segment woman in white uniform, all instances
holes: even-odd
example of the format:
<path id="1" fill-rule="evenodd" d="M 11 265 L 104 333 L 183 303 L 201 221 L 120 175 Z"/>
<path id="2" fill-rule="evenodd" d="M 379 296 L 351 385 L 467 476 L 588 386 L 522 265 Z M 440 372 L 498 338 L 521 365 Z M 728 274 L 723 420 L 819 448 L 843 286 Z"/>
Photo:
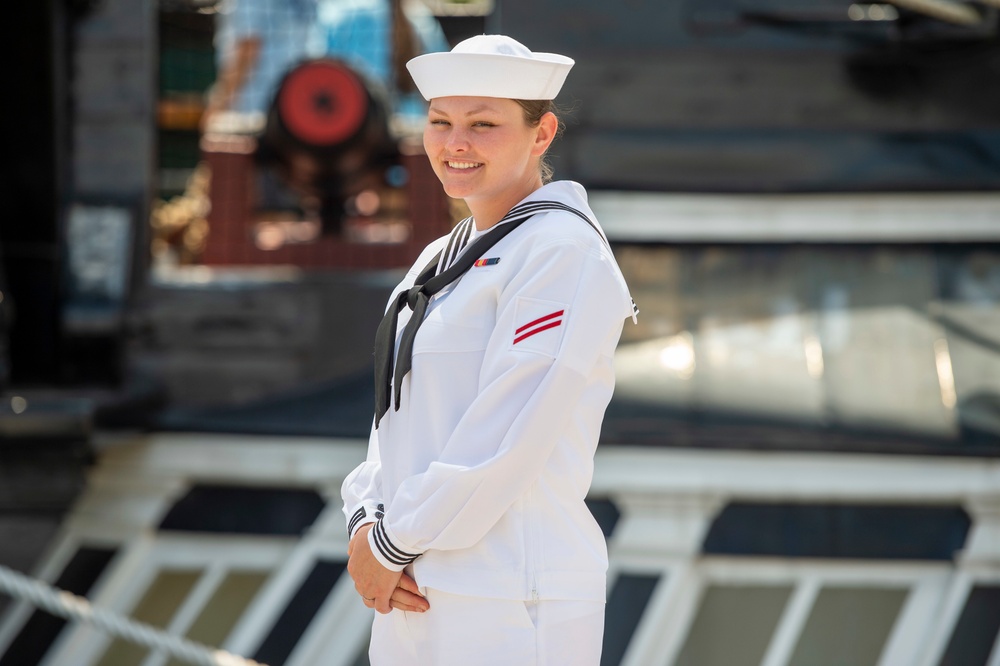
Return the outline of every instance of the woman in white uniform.
<path id="1" fill-rule="evenodd" d="M 550 182 L 544 157 L 560 126 L 551 105 L 574 62 L 565 56 L 532 52 L 509 36 L 483 35 L 464 41 L 449 52 L 422 55 L 407 64 L 420 92 L 430 103 L 423 145 L 448 196 L 464 199 L 473 215 L 424 250 L 393 294 L 376 340 L 376 415 L 366 460 L 347 477 L 342 489 L 350 537 L 348 570 L 365 604 L 376 609 L 369 654 L 372 665 L 598 665 L 602 646 L 607 560 L 604 536 L 585 504 L 602 420 L 614 387 L 613 356 L 625 319 L 636 316 L 628 289 L 580 184 L 567 181 Z"/>

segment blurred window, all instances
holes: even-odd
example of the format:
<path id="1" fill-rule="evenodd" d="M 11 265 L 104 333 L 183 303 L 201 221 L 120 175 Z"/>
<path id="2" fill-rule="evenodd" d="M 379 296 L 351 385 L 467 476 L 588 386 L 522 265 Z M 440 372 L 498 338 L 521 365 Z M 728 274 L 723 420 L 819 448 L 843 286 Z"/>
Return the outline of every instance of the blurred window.
<path id="1" fill-rule="evenodd" d="M 0 647 L 0 666 L 35 666 L 41 663 L 50 647 L 54 644 L 68 622 L 64 619 L 38 609 L 31 609 L 23 607 L 10 609 L 6 622 L 8 627 L 15 626 L 19 627 L 16 634 L 6 648 Z M 117 553 L 117 549 L 88 546 L 82 546 L 72 554 L 53 583 L 55 587 L 70 593 L 82 596 L 89 596 L 93 587 L 103 574 Z"/>
<path id="2" fill-rule="evenodd" d="M 161 530 L 216 533 L 272 535 L 301 535 L 313 524 L 327 503 L 315 490 L 296 488 L 261 488 L 205 484 L 194 484 L 171 508 L 159 526 Z"/>
<path id="3" fill-rule="evenodd" d="M 253 656 L 256 661 L 267 664 L 281 664 L 285 663 L 346 569 L 346 562 L 319 560 L 314 565 L 286 606 L 270 631 Z M 363 652 L 367 658 L 367 642 L 365 640 Z"/>
<path id="4" fill-rule="evenodd" d="M 776 629 L 792 590 L 790 586 L 743 585 L 739 586 L 710 585 L 705 591 L 682 650 L 673 666 L 698 666 L 706 664 L 725 664 L 729 666 L 757 666 L 762 662 L 770 639 Z"/>
<path id="5" fill-rule="evenodd" d="M 169 628 L 173 619 L 203 574 L 203 570 L 189 570 L 167 569 L 159 572 L 129 615 L 137 621 L 163 629 Z M 114 639 L 98 662 L 96 666 L 122 666 L 141 663 L 150 653 L 145 647 L 119 639 Z"/>
<path id="6" fill-rule="evenodd" d="M 603 434 L 610 441 L 742 447 L 914 452 L 997 452 L 1000 416 L 1000 246 L 992 244 L 878 245 L 622 245 L 615 251 L 641 312 L 637 326 L 626 326 L 616 359 L 618 382 Z"/>
<path id="7" fill-rule="evenodd" d="M 587 505 L 606 538 L 610 538 L 621 516 L 621 512 L 614 502 L 610 498 L 592 497 L 586 500 Z"/>
<path id="8" fill-rule="evenodd" d="M 601 666 L 611 666 L 620 663 L 629 645 L 647 610 L 650 600 L 661 581 L 666 579 L 667 575 L 651 574 L 635 572 L 621 572 L 615 579 L 607 602 L 604 641 L 601 662 Z"/>
<path id="9" fill-rule="evenodd" d="M 855 559 L 887 559 L 952 561 L 965 545 L 971 524 L 968 514 L 958 506 L 920 505 L 878 505 L 835 503 L 762 503 L 732 502 L 726 506 L 714 520 L 705 539 L 702 550 L 708 554 Z"/>
<path id="10" fill-rule="evenodd" d="M 201 609 L 197 617 L 185 634 L 188 639 L 207 645 L 222 645 L 234 627 L 267 579 L 269 571 L 249 571 L 235 570 L 227 573 L 219 583 L 208 600 Z M 168 666 L 184 666 L 184 662 L 172 658 Z"/>
<path id="11" fill-rule="evenodd" d="M 848 564 L 819 559 L 794 563 L 784 559 L 707 557 L 680 568 L 656 604 L 648 605 L 640 627 L 651 628 L 636 636 L 626 658 L 603 662 L 605 666 L 628 663 L 662 663 L 678 666 L 702 664 L 759 664 L 770 666 L 845 664 L 913 664 L 929 650 L 938 650 L 938 624 L 950 627 L 951 619 L 941 620 L 941 603 L 950 590 L 949 566 L 941 564 L 890 565 L 862 559 Z"/>
<path id="12" fill-rule="evenodd" d="M 261 593 L 267 581 L 281 568 L 296 545 L 296 538 L 230 537 L 160 533 L 154 538 L 132 544 L 112 571 L 98 598 L 91 599 L 97 605 L 179 636 L 239 654 L 247 654 L 250 650 L 240 636 L 239 627 L 249 624 L 258 627 L 268 617 L 261 617 Z M 71 636 L 57 644 L 54 654 L 46 655 L 57 663 L 89 664 L 96 666 L 179 666 L 167 653 L 150 649 L 112 636 L 86 623 L 76 625 Z"/>
<path id="13" fill-rule="evenodd" d="M 976 585 L 970 590 L 946 651 L 938 666 L 959 666 L 986 665 L 992 651 L 996 660 L 996 647 L 1000 625 L 1000 585 Z"/>
<path id="14" fill-rule="evenodd" d="M 840 664 L 878 664 L 884 647 L 909 590 L 904 588 L 889 588 L 885 589 L 831 586 L 822 589 L 815 601 L 807 622 L 800 636 L 788 666 L 834 666 Z"/>

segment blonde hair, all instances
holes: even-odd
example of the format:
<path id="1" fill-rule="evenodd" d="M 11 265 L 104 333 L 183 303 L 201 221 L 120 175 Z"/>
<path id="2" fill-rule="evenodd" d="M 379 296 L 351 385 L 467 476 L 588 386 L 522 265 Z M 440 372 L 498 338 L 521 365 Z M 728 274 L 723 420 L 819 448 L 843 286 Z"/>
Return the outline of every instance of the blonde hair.
<path id="1" fill-rule="evenodd" d="M 556 116 L 557 124 L 556 138 L 563 133 L 564 125 L 558 116 L 559 109 L 552 100 L 519 100 L 514 100 L 522 109 L 526 124 L 530 127 L 536 127 L 545 114 L 551 112 Z M 540 169 L 543 183 L 547 183 L 552 180 L 554 172 L 547 158 L 547 154 L 543 154 L 540 159 Z"/>

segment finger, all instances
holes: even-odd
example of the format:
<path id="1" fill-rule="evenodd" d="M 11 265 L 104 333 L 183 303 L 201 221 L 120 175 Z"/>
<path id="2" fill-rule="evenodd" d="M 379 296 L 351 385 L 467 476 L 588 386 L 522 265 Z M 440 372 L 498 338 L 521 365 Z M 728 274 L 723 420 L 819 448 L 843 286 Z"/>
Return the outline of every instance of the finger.
<path id="1" fill-rule="evenodd" d="M 391 589 L 373 593 L 375 610 L 382 614 L 386 614 L 391 612 L 392 608 L 390 604 L 391 597 L 396 588 L 392 587 Z"/>
<path id="2" fill-rule="evenodd" d="M 398 583 L 397 584 L 399 588 L 423 597 L 414 579 L 404 573 L 402 574 Z"/>
<path id="3" fill-rule="evenodd" d="M 417 594 L 405 590 L 401 588 L 397 588 L 391 596 L 390 601 L 394 603 L 406 607 L 405 610 L 411 610 L 419 612 L 423 612 L 429 609 L 429 604 L 425 598 Z"/>
<path id="4" fill-rule="evenodd" d="M 391 600 L 390 603 L 393 609 L 409 612 L 414 612 L 421 613 L 426 612 L 427 609 L 415 606 L 411 606 L 407 604 Z"/>

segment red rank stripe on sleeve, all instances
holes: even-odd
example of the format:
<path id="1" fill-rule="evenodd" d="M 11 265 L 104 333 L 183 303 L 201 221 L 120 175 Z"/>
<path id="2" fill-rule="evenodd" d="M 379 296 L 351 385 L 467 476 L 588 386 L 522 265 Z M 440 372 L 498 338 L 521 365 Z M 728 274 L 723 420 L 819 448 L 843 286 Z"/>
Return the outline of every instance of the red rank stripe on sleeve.
<path id="1" fill-rule="evenodd" d="M 560 326 L 563 323 L 561 318 L 565 310 L 560 310 L 539 318 L 522 326 L 515 331 L 514 345 L 527 338 L 547 330 Z"/>

